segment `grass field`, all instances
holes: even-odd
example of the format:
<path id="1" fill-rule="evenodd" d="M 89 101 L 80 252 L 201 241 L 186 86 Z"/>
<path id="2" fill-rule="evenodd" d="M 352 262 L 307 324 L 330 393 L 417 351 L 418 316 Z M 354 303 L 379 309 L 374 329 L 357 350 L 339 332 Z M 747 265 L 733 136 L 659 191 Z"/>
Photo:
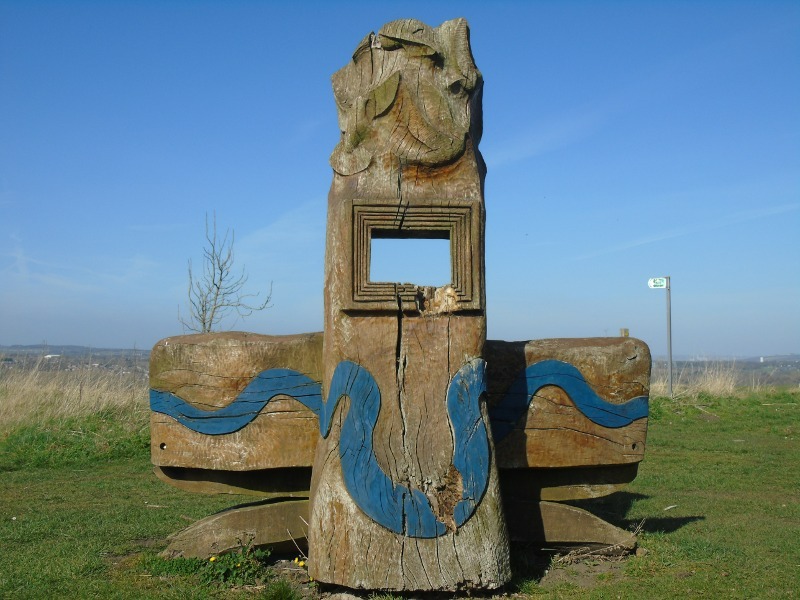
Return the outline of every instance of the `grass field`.
<path id="1" fill-rule="evenodd" d="M 231 585 L 201 566 L 185 563 L 166 566 L 155 557 L 165 545 L 167 535 L 206 515 L 246 499 L 233 496 L 203 496 L 177 490 L 157 480 L 150 470 L 146 380 L 116 376 L 114 382 L 95 381 L 90 371 L 67 374 L 0 370 L 0 573 L 0 598 L 293 598 L 324 595 L 325 589 L 283 582 L 265 568 L 256 586 Z M 535 554 L 529 549 L 516 547 L 513 561 L 515 579 L 503 593 L 518 597 L 567 598 L 799 598 L 800 592 L 800 394 L 794 390 L 732 390 L 724 395 L 710 395 L 699 389 L 676 400 L 652 398 L 647 453 L 636 480 L 625 490 L 594 503 L 591 510 L 626 528 L 641 527 L 639 555 L 622 560 Z"/>

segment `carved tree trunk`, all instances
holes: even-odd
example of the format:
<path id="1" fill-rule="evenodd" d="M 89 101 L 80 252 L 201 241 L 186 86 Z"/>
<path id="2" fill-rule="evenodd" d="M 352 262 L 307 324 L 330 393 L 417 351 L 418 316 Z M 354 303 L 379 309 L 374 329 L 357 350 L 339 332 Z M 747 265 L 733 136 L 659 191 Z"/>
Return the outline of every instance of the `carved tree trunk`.
<path id="1" fill-rule="evenodd" d="M 508 548 L 489 424 L 485 404 L 485 364 L 481 358 L 485 340 L 483 163 L 479 154 L 481 77 L 471 58 L 466 21 L 449 21 L 435 30 L 415 20 L 388 23 L 377 35 L 370 34 L 357 48 L 352 61 L 333 78 L 343 136 L 330 159 L 335 172 L 329 196 L 326 256 L 323 385 L 328 407 L 313 469 L 309 531 L 310 574 L 319 581 L 357 588 L 399 590 L 448 590 L 499 587 L 509 579 Z M 449 238 L 452 282 L 440 288 L 369 280 L 372 238 Z"/>

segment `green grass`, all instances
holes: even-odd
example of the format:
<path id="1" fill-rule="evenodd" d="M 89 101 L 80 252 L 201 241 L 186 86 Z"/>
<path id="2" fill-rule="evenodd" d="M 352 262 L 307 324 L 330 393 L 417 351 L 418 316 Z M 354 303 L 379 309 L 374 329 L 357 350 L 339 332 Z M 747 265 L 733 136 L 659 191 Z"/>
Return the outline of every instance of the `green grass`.
<path id="1" fill-rule="evenodd" d="M 531 556 L 515 556 L 516 579 L 510 590 L 534 598 L 663 598 L 700 596 L 714 598 L 798 598 L 800 591 L 800 394 L 781 391 L 738 398 L 699 397 L 677 402 L 653 399 L 646 457 L 635 480 L 625 491 L 593 503 L 594 509 L 617 524 L 631 528 L 644 521 L 639 544 L 647 553 L 624 561 L 619 569 L 598 574 L 588 585 L 567 581 L 553 586 L 539 580 L 544 569 L 576 569 L 576 565 L 536 563 Z M 207 565 L 201 561 L 166 562 L 156 557 L 168 535 L 209 514 L 245 499 L 233 496 L 205 496 L 174 489 L 154 477 L 149 462 L 146 421 L 120 425 L 111 413 L 102 413 L 28 425 L 15 425 L 0 431 L 0 539 L 4 544 L 0 567 L 0 598 L 223 598 L 254 597 L 295 600 L 301 596 L 296 584 L 276 578 L 256 587 L 237 585 L 204 575 Z M 254 565 L 255 581 L 269 579 Z"/>
<path id="2" fill-rule="evenodd" d="M 565 583 L 553 588 L 542 587 L 534 578 L 518 577 L 515 585 L 520 592 L 537 597 L 578 598 L 664 598 L 702 596 L 716 598 L 800 598 L 800 394 L 781 392 L 734 398 L 699 397 L 691 402 L 676 403 L 664 398 L 653 399 L 646 455 L 637 478 L 625 491 L 584 505 L 619 525 L 631 529 L 644 520 L 638 543 L 647 553 L 627 560 L 621 574 L 597 578 L 590 589 Z"/>
<path id="3" fill-rule="evenodd" d="M 626 572 L 632 576 L 647 576 L 658 589 L 683 595 L 690 589 L 720 596 L 750 598 L 797 597 L 800 589 L 800 396 L 796 394 L 780 393 L 736 399 L 701 398 L 693 405 L 674 405 L 660 399 L 662 414 L 650 427 L 646 459 L 629 491 L 637 496 L 626 515 L 629 520 L 647 519 L 641 545 L 650 551 L 644 558 L 630 561 Z M 633 590 L 635 583 L 631 582 L 626 587 Z"/>
<path id="4" fill-rule="evenodd" d="M 118 459 L 140 458 L 149 451 L 150 441 L 149 427 L 146 422 L 132 422 L 113 411 L 105 411 L 101 413 L 55 419 L 50 419 L 42 423 L 19 425 L 7 431 L 0 445 L 0 471 L 17 470 L 46 467 L 59 468 L 101 464 Z"/>

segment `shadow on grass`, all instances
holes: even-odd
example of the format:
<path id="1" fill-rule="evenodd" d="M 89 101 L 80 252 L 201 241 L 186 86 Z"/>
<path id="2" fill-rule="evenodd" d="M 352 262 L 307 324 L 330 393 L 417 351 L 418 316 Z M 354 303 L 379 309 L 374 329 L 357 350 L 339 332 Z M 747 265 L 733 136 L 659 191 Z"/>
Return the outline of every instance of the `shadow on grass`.
<path id="1" fill-rule="evenodd" d="M 629 512 L 635 502 L 650 498 L 646 495 L 621 491 L 601 498 L 571 501 L 568 504 L 584 509 L 618 527 L 631 531 L 635 529 L 641 524 L 641 530 L 647 533 L 671 533 L 691 523 L 703 520 L 707 517 L 701 515 L 676 517 L 647 517 L 643 519 L 630 519 L 625 517 Z"/>
<path id="2" fill-rule="evenodd" d="M 685 517 L 676 517 L 672 518 L 668 517 L 650 518 L 646 519 L 642 527 L 642 531 L 649 533 L 654 533 L 658 532 L 665 533 L 671 533 L 691 523 L 704 520 L 707 517 L 701 516 L 687 516 Z"/>
<path id="3" fill-rule="evenodd" d="M 626 517 L 635 503 L 649 498 L 649 496 L 628 492 L 617 492 L 601 498 L 570 501 L 563 503 L 585 510 L 615 526 L 628 531 L 638 530 L 648 533 L 672 533 L 693 522 L 705 520 L 705 516 L 666 517 L 662 516 L 639 519 L 631 519 Z M 541 581 L 552 567 L 554 556 L 564 553 L 564 549 L 552 550 L 542 547 L 542 543 L 531 543 L 511 542 L 511 563 L 513 578 L 507 587 L 507 591 L 527 594 Z"/>

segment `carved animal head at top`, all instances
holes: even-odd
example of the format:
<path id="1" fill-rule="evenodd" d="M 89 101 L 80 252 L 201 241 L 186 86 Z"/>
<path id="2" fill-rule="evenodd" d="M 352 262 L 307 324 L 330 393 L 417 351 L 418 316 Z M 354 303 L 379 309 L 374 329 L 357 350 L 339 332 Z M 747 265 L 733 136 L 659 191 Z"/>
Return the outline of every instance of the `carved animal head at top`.
<path id="1" fill-rule="evenodd" d="M 482 78 L 471 55 L 468 23 L 463 19 L 450 20 L 434 29 L 417 20 L 405 19 L 388 23 L 377 34 L 371 33 L 359 43 L 350 62 L 333 76 L 334 95 L 337 105 L 341 138 L 331 156 L 331 165 L 340 175 L 350 175 L 365 170 L 380 156 L 404 165 L 416 164 L 432 167 L 451 163 L 463 154 L 468 134 L 476 147 L 481 134 L 481 102 Z"/>

